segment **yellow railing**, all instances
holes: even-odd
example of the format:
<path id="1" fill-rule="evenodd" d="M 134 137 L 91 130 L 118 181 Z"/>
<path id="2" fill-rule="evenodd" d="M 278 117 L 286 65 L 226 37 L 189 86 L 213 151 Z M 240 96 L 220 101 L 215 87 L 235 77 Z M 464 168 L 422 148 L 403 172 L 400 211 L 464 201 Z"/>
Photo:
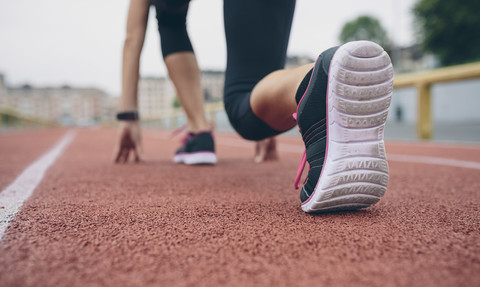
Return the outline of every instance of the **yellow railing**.
<path id="1" fill-rule="evenodd" d="M 468 64 L 449 67 L 423 72 L 401 75 L 395 76 L 394 83 L 394 88 L 400 88 L 413 86 L 417 88 L 418 97 L 417 98 L 418 103 L 417 112 L 417 134 L 420 139 L 431 139 L 433 132 L 433 125 L 431 107 L 431 86 L 436 83 L 465 80 L 476 78 L 480 78 L 480 62 Z"/>

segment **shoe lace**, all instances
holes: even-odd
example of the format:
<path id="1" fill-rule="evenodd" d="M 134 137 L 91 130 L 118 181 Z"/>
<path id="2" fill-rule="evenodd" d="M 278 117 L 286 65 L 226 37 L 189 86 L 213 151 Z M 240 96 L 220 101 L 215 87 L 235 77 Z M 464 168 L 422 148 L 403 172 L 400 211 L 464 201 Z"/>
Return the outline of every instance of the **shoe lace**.
<path id="1" fill-rule="evenodd" d="M 302 175 L 306 164 L 306 151 L 304 151 L 300 164 L 298 168 L 296 177 L 294 183 L 294 185 L 295 189 L 299 189 L 299 185 L 301 178 Z"/>
<path id="2" fill-rule="evenodd" d="M 301 161 L 299 165 L 295 179 L 294 184 L 295 189 L 299 189 L 299 185 L 306 163 L 306 150 L 305 150 L 302 156 Z M 295 113 L 292 115 L 296 122 L 297 120 L 297 113 Z"/>

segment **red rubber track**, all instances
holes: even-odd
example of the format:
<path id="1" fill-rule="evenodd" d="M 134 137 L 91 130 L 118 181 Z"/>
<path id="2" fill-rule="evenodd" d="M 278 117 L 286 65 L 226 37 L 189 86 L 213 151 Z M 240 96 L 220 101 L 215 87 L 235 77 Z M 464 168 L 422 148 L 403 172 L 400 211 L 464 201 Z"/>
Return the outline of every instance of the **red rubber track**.
<path id="1" fill-rule="evenodd" d="M 194 167 L 172 164 L 172 156 L 179 143 L 177 139 L 169 140 L 166 132 L 144 131 L 144 144 L 148 161 L 140 164 L 113 165 L 110 159 L 117 132 L 112 129 L 78 130 L 75 139 L 47 172 L 43 180 L 12 222 L 0 242 L 0 286 L 344 286 L 480 286 L 480 170 L 437 165 L 390 161 L 390 184 L 386 195 L 379 203 L 365 210 L 309 216 L 301 211 L 298 191 L 293 189 L 293 181 L 302 152 L 280 152 L 281 161 L 253 164 L 253 145 L 231 135 L 216 135 L 219 165 Z M 40 131 L 0 134 L 0 184 L 4 189 L 26 167 L 57 142 L 65 131 Z M 480 147 L 395 142 L 387 144 L 387 153 L 428 156 L 480 162 Z M 298 139 L 280 137 L 279 148 L 302 144 Z"/>
<path id="2" fill-rule="evenodd" d="M 56 130 L 31 131 L 27 133 L 23 132 L 17 132 L 13 131 L 7 134 L 0 135 L 0 191 L 10 184 L 22 171 L 42 154 L 52 147 L 61 137 L 65 132 L 65 130 Z"/>

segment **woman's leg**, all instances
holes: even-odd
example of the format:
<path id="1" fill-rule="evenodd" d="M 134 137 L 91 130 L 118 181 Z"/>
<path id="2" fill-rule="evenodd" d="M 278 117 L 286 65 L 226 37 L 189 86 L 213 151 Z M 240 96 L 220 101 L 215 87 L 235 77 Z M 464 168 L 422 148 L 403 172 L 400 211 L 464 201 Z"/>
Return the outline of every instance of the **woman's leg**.
<path id="1" fill-rule="evenodd" d="M 250 99 L 250 103 L 253 111 L 258 117 L 275 130 L 284 131 L 293 127 L 297 124 L 292 120 L 292 114 L 297 110 L 297 104 L 295 98 L 296 93 L 301 82 L 305 76 L 313 67 L 313 63 L 289 70 L 279 70 L 271 73 L 261 80 L 253 89 Z"/>
<path id="2" fill-rule="evenodd" d="M 169 76 L 174 84 L 180 102 L 187 116 L 187 122 L 189 131 L 194 133 L 202 131 L 210 130 L 210 126 L 207 121 L 204 110 L 204 101 L 200 78 L 200 71 L 186 28 L 186 18 L 189 4 L 189 0 L 154 0 L 152 2 L 156 8 L 158 24 L 161 40 L 162 53 L 168 70 Z"/>
<path id="3" fill-rule="evenodd" d="M 187 116 L 187 123 L 189 132 L 185 138 L 185 142 L 177 151 L 173 159 L 174 163 L 183 163 L 188 165 L 203 164 L 215 164 L 217 161 L 213 136 L 209 131 L 211 128 L 206 119 L 204 111 L 204 101 L 200 78 L 200 71 L 186 28 L 186 18 L 188 10 L 189 0 L 153 0 L 157 13 L 158 24 L 161 40 L 162 53 L 171 79 L 176 89 L 179 100 Z"/>
<path id="4" fill-rule="evenodd" d="M 252 140 L 259 140 L 276 135 L 293 127 L 295 123 L 291 115 L 296 110 L 295 97 L 295 92 L 300 82 L 311 67 L 311 65 L 292 70 L 282 70 L 285 63 L 290 31 L 295 5 L 295 0 L 267 0 L 263 1 L 251 0 L 224 0 L 224 16 L 227 45 L 227 64 L 224 99 L 226 111 L 233 126 L 244 138 Z"/>
<path id="5" fill-rule="evenodd" d="M 206 131 L 211 129 L 204 112 L 204 100 L 200 78 L 200 72 L 194 52 L 179 52 L 177 53 L 169 54 L 164 60 L 168 70 L 169 75 L 175 86 L 177 91 L 177 95 L 182 106 L 186 113 L 189 131 L 195 133 L 201 131 Z"/>

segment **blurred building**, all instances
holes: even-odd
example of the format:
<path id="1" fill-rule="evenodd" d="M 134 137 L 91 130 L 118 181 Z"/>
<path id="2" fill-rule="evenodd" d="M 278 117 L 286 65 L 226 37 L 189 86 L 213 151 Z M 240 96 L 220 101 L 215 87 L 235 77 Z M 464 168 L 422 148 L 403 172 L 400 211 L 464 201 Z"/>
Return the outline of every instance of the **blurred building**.
<path id="1" fill-rule="evenodd" d="M 2 74 L 0 74 L 0 104 L 4 104 L 6 93 L 6 88 L 4 80 L 4 75 Z"/>
<path id="2" fill-rule="evenodd" d="M 27 84 L 19 87 L 7 87 L 2 76 L 0 79 L 0 103 L 5 106 L 23 115 L 51 122 L 55 122 L 64 125 L 77 125 L 79 126 L 92 125 L 108 120 L 112 117 L 113 109 L 109 108 L 108 104 L 110 97 L 102 90 L 95 88 L 76 88 L 67 86 L 59 87 L 34 87 Z"/>
<path id="3" fill-rule="evenodd" d="M 143 77 L 139 80 L 138 89 L 138 96 L 139 114 L 141 115 L 142 119 L 157 118 L 161 116 L 172 109 L 176 93 L 173 85 L 169 79 L 162 77 Z"/>
<path id="4" fill-rule="evenodd" d="M 102 123 L 109 123 L 116 122 L 116 114 L 119 112 L 120 108 L 120 102 L 121 98 L 119 97 L 113 97 L 109 96 L 111 97 L 107 97 L 106 101 Z"/>
<path id="5" fill-rule="evenodd" d="M 170 79 L 165 77 L 142 77 L 139 81 L 138 90 L 139 112 L 142 118 L 145 119 L 158 118 L 176 107 L 176 91 L 174 86 Z M 201 77 L 201 81 L 203 92 L 206 102 L 215 102 L 223 100 L 224 72 L 222 71 L 213 71 L 202 71 Z"/>
<path id="6" fill-rule="evenodd" d="M 208 71 L 202 71 L 202 75 L 201 81 L 204 95 L 206 102 L 217 102 L 223 100 L 223 96 L 225 77 L 225 73 L 222 71 L 206 70 Z"/>
<path id="7" fill-rule="evenodd" d="M 412 45 L 414 46 L 402 47 L 397 47 L 393 48 L 390 55 L 391 57 L 395 72 L 400 74 L 403 73 L 408 73 L 420 71 L 425 70 L 429 70 L 438 67 L 438 61 L 435 56 L 427 53 L 418 45 Z"/>

